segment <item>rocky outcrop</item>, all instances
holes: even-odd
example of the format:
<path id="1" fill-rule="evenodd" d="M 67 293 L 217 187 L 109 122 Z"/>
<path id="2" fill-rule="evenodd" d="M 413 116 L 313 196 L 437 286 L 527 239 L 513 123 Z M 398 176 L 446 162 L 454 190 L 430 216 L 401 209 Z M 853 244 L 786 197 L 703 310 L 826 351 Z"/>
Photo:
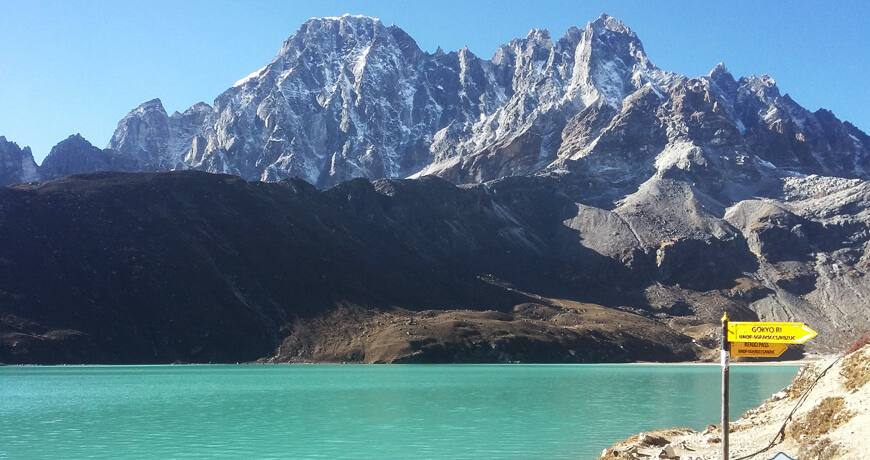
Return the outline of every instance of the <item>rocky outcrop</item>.
<path id="1" fill-rule="evenodd" d="M 747 200 L 732 206 L 725 214 L 725 219 L 742 231 L 751 251 L 756 254 L 759 266 L 756 276 L 773 294 L 755 302 L 752 307 L 760 316 L 777 320 L 796 318 L 819 325 L 821 342 L 857 335 L 866 330 L 870 316 L 865 299 L 870 287 L 867 278 L 868 241 L 870 224 L 867 213 L 870 195 L 866 181 L 809 176 L 785 178 L 778 193 L 772 194 L 779 199 Z"/>
<path id="2" fill-rule="evenodd" d="M 15 142 L 8 141 L 4 136 L 0 136 L 0 186 L 5 185 L 38 180 L 38 168 L 29 147 L 20 148 Z"/>
<path id="3" fill-rule="evenodd" d="M 206 117 L 213 109 L 207 104 L 199 103 L 189 108 L 183 113 L 175 113 L 168 115 L 159 99 L 154 99 L 140 105 L 120 120 L 109 144 L 108 148 L 134 160 L 138 171 L 163 171 L 185 168 L 183 158 Z"/>

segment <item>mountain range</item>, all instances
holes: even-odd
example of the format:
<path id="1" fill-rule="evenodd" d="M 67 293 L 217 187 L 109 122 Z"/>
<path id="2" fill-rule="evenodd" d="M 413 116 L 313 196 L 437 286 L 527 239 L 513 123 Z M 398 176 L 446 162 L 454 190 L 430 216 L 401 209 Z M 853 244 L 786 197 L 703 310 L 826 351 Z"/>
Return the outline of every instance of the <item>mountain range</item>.
<path id="1" fill-rule="evenodd" d="M 0 236 L 21 243 L 0 252 L 0 360 L 106 361 L 229 360 L 447 361 L 454 360 L 571 360 L 689 359 L 709 352 L 713 324 L 723 309 L 746 318 L 805 320 L 822 332 L 816 347 L 835 347 L 870 326 L 870 211 L 870 136 L 826 110 L 809 111 L 781 92 L 770 75 L 735 78 L 721 63 L 702 77 L 687 77 L 655 67 L 634 31 L 607 14 L 556 39 L 543 29 L 501 46 L 489 60 L 465 50 L 424 52 L 406 32 L 367 16 L 312 18 L 286 40 L 273 61 L 234 84 L 214 100 L 169 115 L 158 98 L 144 103 L 122 118 L 105 150 L 76 135 L 60 142 L 38 166 L 29 150 L 0 137 L 0 183 L 11 185 L 0 193 Z M 589 339 L 596 356 L 576 352 Z"/>
<path id="2" fill-rule="evenodd" d="M 706 76 L 692 78 L 661 70 L 652 63 L 635 33 L 617 19 L 604 15 L 582 28 L 572 28 L 556 40 L 545 30 L 533 30 L 525 37 L 501 46 L 491 59 L 481 59 L 466 48 L 456 52 L 425 53 L 404 30 L 369 17 L 347 16 L 310 19 L 284 43 L 274 60 L 217 96 L 212 105 L 198 103 L 181 113 L 168 114 L 158 98 L 144 103 L 121 119 L 106 149 L 98 150 L 76 135 L 54 147 L 41 166 L 35 168 L 29 153 L 3 140 L 1 177 L 6 184 L 91 171 L 157 171 L 192 169 L 238 175 L 247 180 L 274 181 L 297 177 L 323 188 L 356 177 L 372 179 L 438 175 L 456 183 L 477 183 L 502 177 L 577 170 L 598 174 L 618 169 L 642 179 L 674 169 L 725 169 L 732 174 L 769 176 L 770 171 L 864 178 L 870 173 L 870 137 L 826 110 L 808 111 L 780 91 L 769 75 L 734 78 L 721 63 Z"/>

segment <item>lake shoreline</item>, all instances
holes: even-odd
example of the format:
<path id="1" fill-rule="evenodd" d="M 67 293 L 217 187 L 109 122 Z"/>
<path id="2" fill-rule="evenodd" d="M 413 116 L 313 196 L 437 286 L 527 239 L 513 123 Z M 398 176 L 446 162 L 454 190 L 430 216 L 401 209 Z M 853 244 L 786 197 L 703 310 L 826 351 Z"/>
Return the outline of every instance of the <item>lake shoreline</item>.
<path id="1" fill-rule="evenodd" d="M 103 364 L 8 364 L 0 363 L 0 368 L 5 367 L 148 367 L 171 366 L 234 366 L 239 365 L 262 366 L 315 366 L 319 365 L 342 366 L 370 366 L 374 367 L 395 366 L 401 367 L 408 366 L 716 366 L 720 366 L 720 362 L 704 361 L 664 362 L 639 361 L 631 362 L 566 363 L 542 363 L 530 362 L 508 363 L 373 363 L 349 362 L 253 362 L 227 363 L 137 363 Z M 834 355 L 817 355 L 798 360 L 757 362 L 731 362 L 731 367 L 756 366 L 802 366 L 830 359 Z"/>
<path id="2" fill-rule="evenodd" d="M 789 385 L 781 391 L 774 393 L 760 405 L 744 413 L 730 425 L 731 455 L 737 457 L 766 453 L 761 458 L 769 458 L 780 451 L 796 458 L 864 458 L 866 449 L 862 440 L 870 436 L 870 346 L 866 345 L 850 354 L 838 356 L 830 355 L 808 363 Z M 721 426 L 711 425 L 703 430 L 680 428 L 661 428 L 636 434 L 614 444 L 602 452 L 600 460 L 655 458 L 718 458 L 720 450 Z"/>

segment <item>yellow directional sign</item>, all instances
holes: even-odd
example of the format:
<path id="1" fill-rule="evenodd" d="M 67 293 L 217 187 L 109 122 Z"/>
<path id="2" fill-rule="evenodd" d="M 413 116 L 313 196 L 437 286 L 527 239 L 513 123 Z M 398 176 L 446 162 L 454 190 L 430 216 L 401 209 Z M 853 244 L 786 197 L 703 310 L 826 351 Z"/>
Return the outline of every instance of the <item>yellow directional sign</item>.
<path id="1" fill-rule="evenodd" d="M 738 357 L 773 358 L 781 356 L 787 349 L 789 345 L 782 343 L 748 342 L 735 342 L 731 344 L 731 356 Z"/>
<path id="2" fill-rule="evenodd" d="M 817 335 L 817 332 L 800 322 L 728 322 L 728 342 L 759 342 L 789 344 L 803 344 Z"/>

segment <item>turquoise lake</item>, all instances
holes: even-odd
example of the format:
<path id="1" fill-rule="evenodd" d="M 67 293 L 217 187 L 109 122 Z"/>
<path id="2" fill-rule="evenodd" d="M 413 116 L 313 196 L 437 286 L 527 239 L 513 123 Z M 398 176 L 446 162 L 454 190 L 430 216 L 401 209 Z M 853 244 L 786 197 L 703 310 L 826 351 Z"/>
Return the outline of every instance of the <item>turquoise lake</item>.
<path id="1" fill-rule="evenodd" d="M 673 426 L 700 428 L 718 421 L 719 370 L 718 366 L 664 365 L 203 365 L 199 366 L 132 366 L 0 367 L 0 458 L 155 458 L 492 459 L 595 459 L 609 444 L 640 431 Z M 796 373 L 797 366 L 737 366 L 732 369 L 732 411 L 733 419 L 787 385 Z"/>

